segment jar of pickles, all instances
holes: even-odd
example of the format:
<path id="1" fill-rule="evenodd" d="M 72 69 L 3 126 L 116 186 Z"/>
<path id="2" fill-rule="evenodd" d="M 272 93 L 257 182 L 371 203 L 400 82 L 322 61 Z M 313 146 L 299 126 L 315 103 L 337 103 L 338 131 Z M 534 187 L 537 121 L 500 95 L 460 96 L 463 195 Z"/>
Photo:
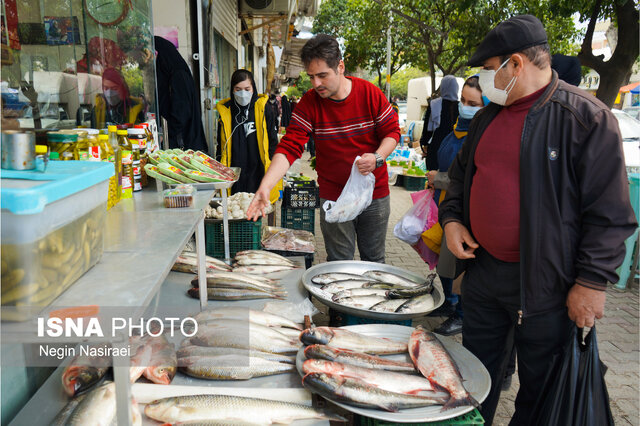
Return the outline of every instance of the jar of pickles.
<path id="1" fill-rule="evenodd" d="M 115 163 L 114 165 L 114 176 L 109 177 L 108 196 L 107 209 L 109 209 L 115 205 L 116 205 L 120 198 L 120 194 L 121 190 L 119 185 L 118 176 L 117 170 L 115 170 Z M 100 148 L 103 155 L 102 161 L 110 161 L 114 163 L 113 159 L 114 156 L 109 144 L 108 141 L 109 136 L 105 134 L 97 135 L 97 143 Z"/>
<path id="2" fill-rule="evenodd" d="M 73 151 L 73 159 L 76 160 L 87 161 L 89 156 L 89 145 L 88 132 L 83 129 L 74 129 L 78 136 L 77 142 L 74 146 Z"/>
<path id="3" fill-rule="evenodd" d="M 61 130 L 59 131 L 52 131 L 47 133 L 47 138 L 51 153 L 52 152 L 57 152 L 62 160 L 73 160 L 74 158 L 73 152 L 78 141 L 78 135 L 75 131 L 69 130 Z"/>

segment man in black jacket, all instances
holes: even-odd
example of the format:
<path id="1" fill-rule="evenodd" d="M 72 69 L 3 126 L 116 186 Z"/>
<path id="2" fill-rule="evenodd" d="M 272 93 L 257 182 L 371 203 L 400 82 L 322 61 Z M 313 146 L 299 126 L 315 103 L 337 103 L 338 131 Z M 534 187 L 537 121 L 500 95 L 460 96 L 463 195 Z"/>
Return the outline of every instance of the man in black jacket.
<path id="1" fill-rule="evenodd" d="M 477 114 L 471 124 L 466 142 L 448 171 L 451 182 L 439 214 L 449 249 L 457 258 L 465 260 L 467 268 L 462 285 L 464 309 L 463 344 L 483 362 L 492 378 L 491 390 L 480 410 L 487 424 L 491 424 L 498 401 L 507 358 L 513 341 L 517 347 L 520 385 L 511 425 L 528 424 L 553 354 L 560 351 L 572 327 L 593 326 L 595 319 L 603 317 L 606 283 L 617 281 L 616 269 L 624 258 L 624 242 L 637 226 L 631 205 L 618 125 L 610 110 L 596 98 L 560 80 L 550 66 L 551 60 L 545 31 L 537 18 L 525 14 L 504 21 L 488 33 L 468 62 L 469 66 L 482 66 L 478 82 L 491 103 Z"/>

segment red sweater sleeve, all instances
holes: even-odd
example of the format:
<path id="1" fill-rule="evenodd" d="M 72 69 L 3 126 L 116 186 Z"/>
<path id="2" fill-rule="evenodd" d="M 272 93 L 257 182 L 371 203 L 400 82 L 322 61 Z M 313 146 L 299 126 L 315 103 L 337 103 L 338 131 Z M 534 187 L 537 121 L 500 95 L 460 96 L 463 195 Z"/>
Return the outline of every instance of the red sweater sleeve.
<path id="1" fill-rule="evenodd" d="M 286 133 L 279 143 L 275 152 L 284 154 L 291 165 L 297 159 L 299 159 L 304 151 L 304 145 L 308 142 L 310 134 L 313 134 L 312 118 L 310 104 L 310 93 L 308 92 L 301 98 L 292 114 L 290 123 L 286 129 Z"/>
<path id="2" fill-rule="evenodd" d="M 376 107 L 377 112 L 375 117 L 376 129 L 376 135 L 381 142 L 384 137 L 392 137 L 397 143 L 399 140 L 401 135 L 399 125 L 398 115 L 386 98 L 382 91 L 378 90 L 374 90 L 372 93 L 374 98 L 373 103 Z"/>

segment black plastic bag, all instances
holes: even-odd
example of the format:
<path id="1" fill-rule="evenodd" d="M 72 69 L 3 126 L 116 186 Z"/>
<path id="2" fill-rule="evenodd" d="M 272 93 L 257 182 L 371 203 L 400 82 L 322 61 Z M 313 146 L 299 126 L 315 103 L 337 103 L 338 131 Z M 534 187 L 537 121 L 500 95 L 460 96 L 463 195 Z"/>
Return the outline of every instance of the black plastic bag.
<path id="1" fill-rule="evenodd" d="M 541 393 L 534 410 L 535 418 L 529 423 L 533 425 L 584 426 L 603 426 L 614 425 L 609 403 L 609 398 L 604 379 L 606 368 L 599 358 L 595 327 L 594 326 L 583 340 L 583 330 L 574 327 L 570 334 L 570 338 L 562 352 L 554 356 Z"/>

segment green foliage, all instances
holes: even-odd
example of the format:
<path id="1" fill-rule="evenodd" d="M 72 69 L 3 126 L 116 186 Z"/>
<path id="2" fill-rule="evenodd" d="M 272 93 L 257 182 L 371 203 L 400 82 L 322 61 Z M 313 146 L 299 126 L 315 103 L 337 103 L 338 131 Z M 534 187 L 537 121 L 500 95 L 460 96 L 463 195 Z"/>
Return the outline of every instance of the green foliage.
<path id="1" fill-rule="evenodd" d="M 391 92 L 390 90 L 391 97 L 397 97 L 402 100 L 406 100 L 407 97 L 408 85 L 409 80 L 416 78 L 424 77 L 428 76 L 427 73 L 417 68 L 411 67 L 406 67 L 394 74 L 391 78 Z M 377 84 L 377 79 L 370 79 L 370 83 Z"/>
<path id="2" fill-rule="evenodd" d="M 286 94 L 289 98 L 292 96 L 299 98 L 310 89 L 312 88 L 311 82 L 309 77 L 307 73 L 303 71 L 295 81 L 295 82 L 287 88 Z"/>
<path id="3" fill-rule="evenodd" d="M 137 97 L 144 93 L 143 78 L 143 71 L 136 65 L 131 66 L 127 66 L 123 67 L 122 72 L 124 78 L 129 88 L 131 96 Z"/>

